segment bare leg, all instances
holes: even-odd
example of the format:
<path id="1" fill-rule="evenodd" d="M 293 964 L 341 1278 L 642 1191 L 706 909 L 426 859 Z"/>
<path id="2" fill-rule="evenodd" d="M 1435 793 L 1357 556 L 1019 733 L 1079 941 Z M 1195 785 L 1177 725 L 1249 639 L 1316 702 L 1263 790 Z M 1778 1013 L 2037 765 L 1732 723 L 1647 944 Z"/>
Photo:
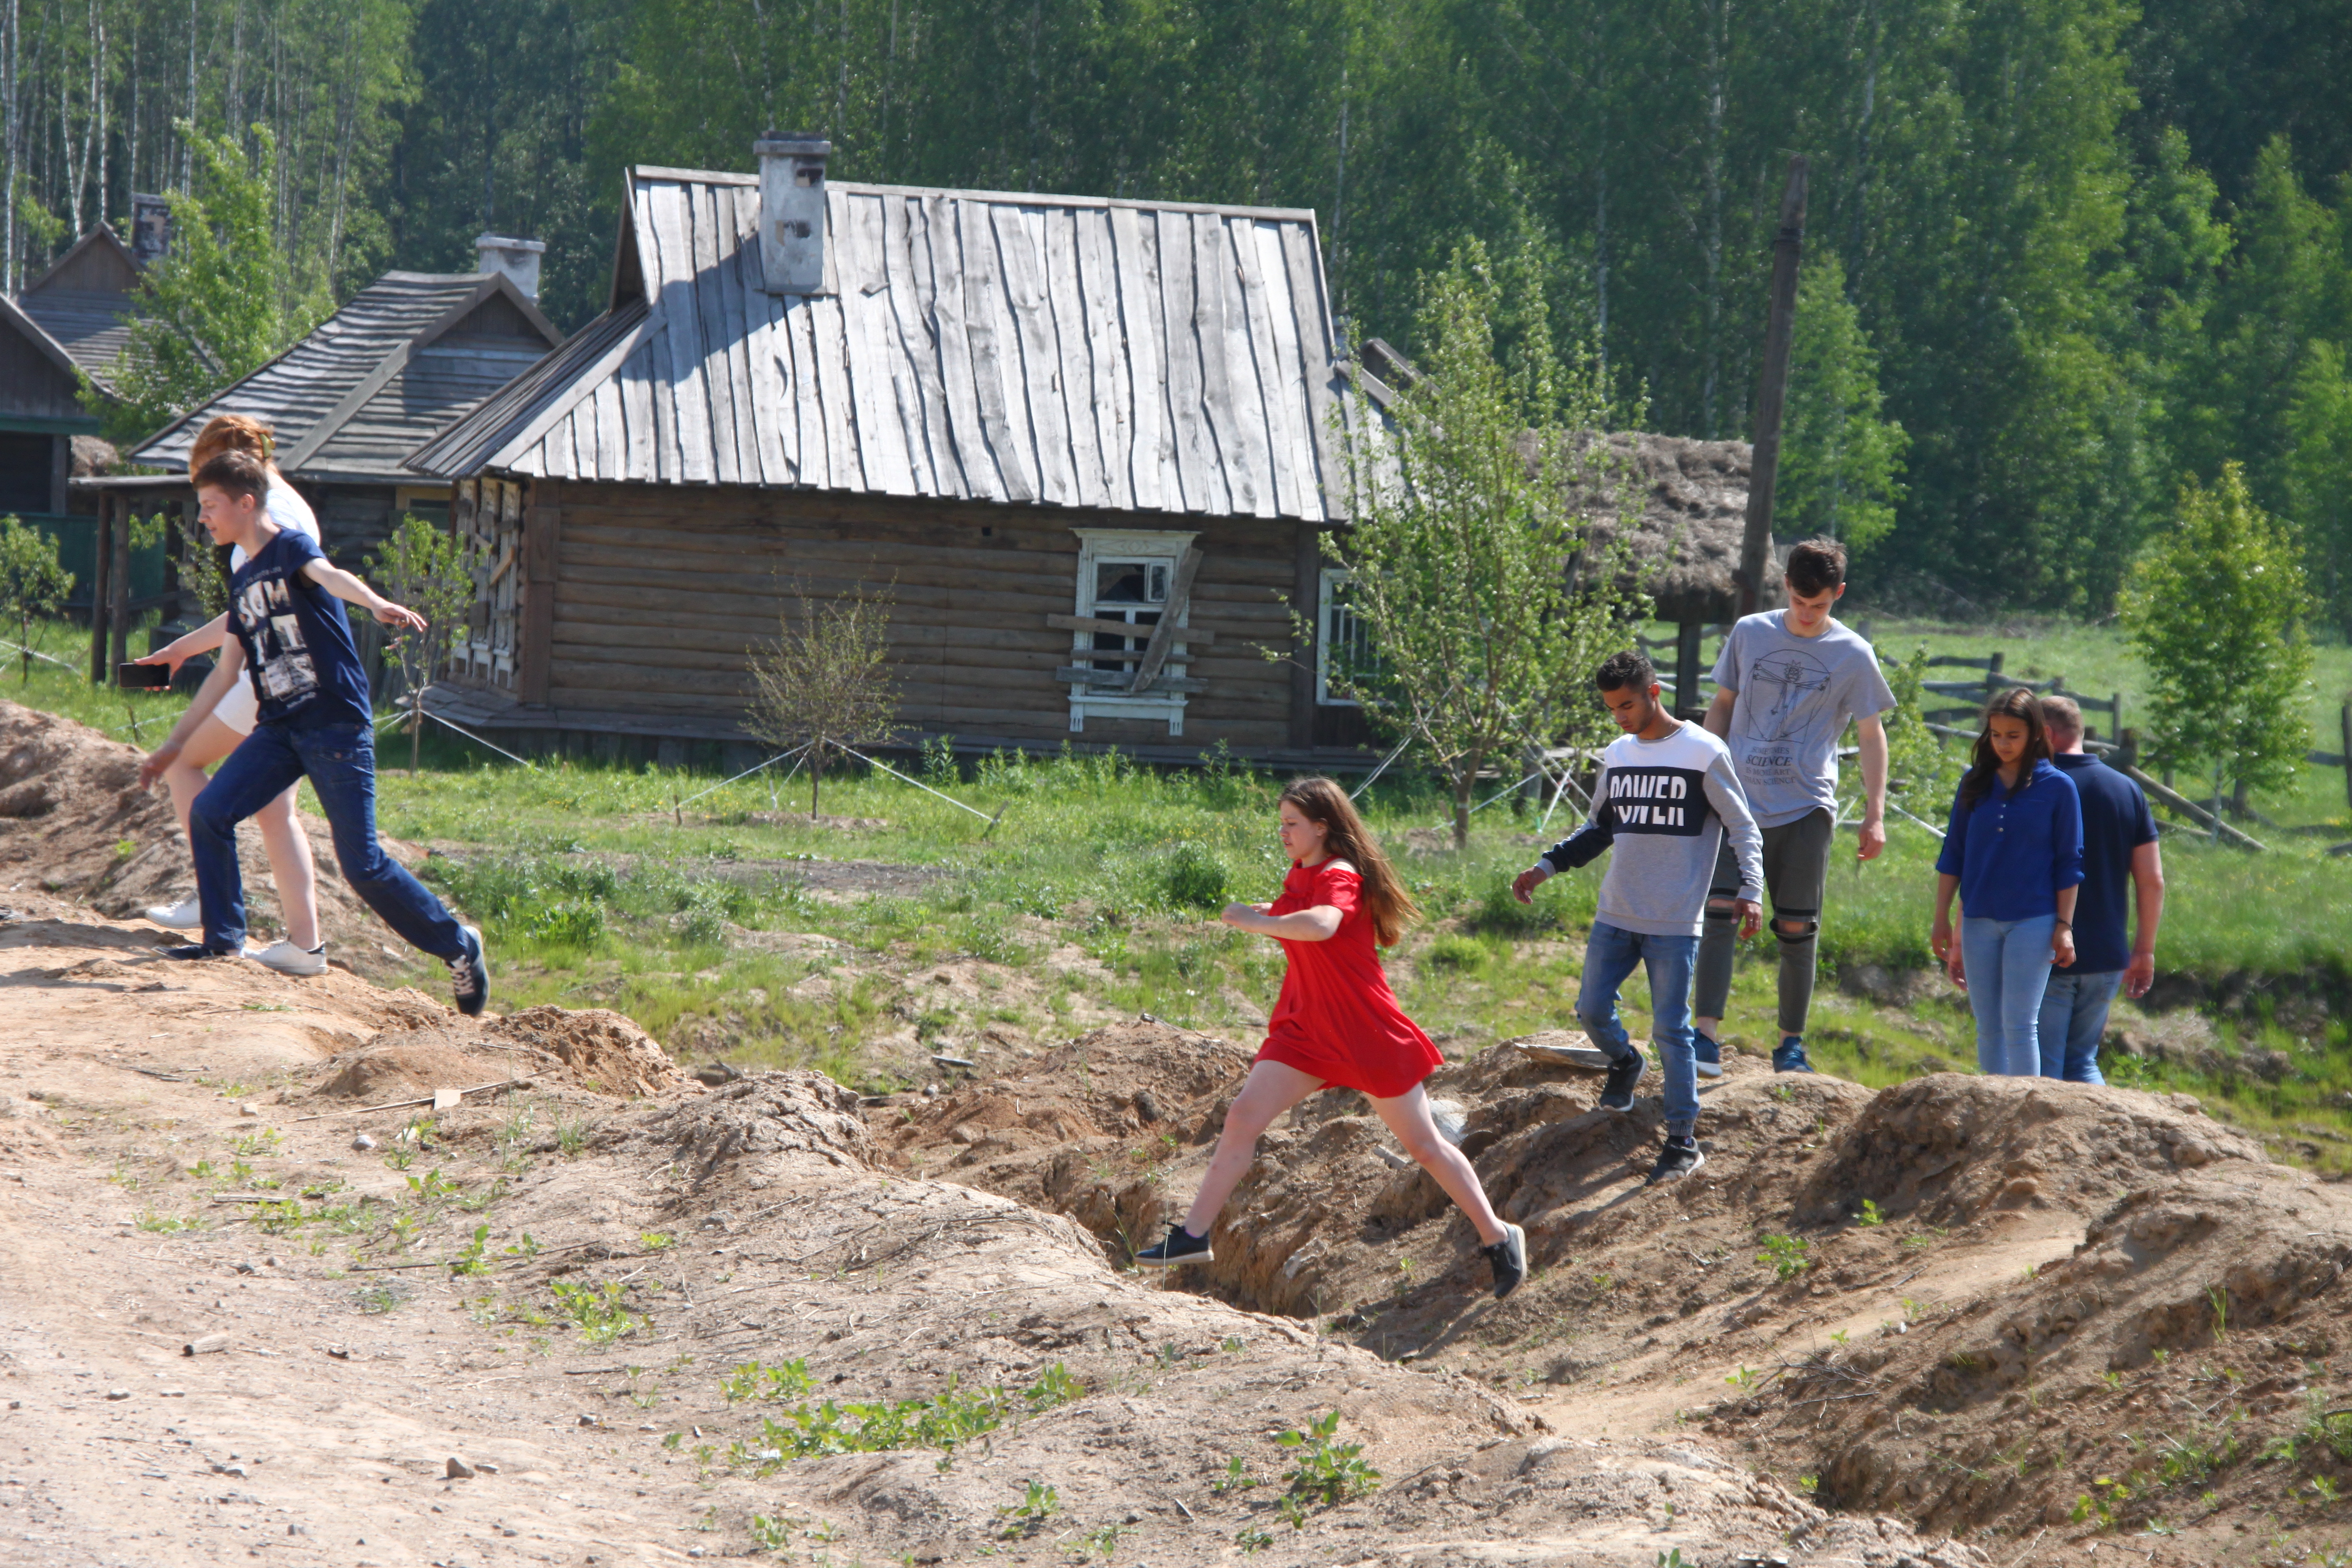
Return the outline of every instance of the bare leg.
<path id="1" fill-rule="evenodd" d="M 209 717 L 190 737 L 180 756 L 165 770 L 165 778 L 172 795 L 176 817 L 184 833 L 187 830 L 193 801 L 209 781 L 206 770 L 228 755 L 244 737 L 237 731 Z"/>
<path id="2" fill-rule="evenodd" d="M 315 865 L 310 845 L 297 816 L 295 805 L 299 783 L 264 806 L 256 816 L 278 895 L 289 942 L 307 951 L 320 946 L 321 938 L 319 925 Z"/>
<path id="3" fill-rule="evenodd" d="M 1424 1089 L 1418 1084 L 1402 1097 L 1371 1100 L 1375 1110 L 1403 1144 L 1407 1153 L 1423 1167 L 1470 1218 L 1485 1245 L 1491 1246 L 1505 1239 L 1505 1227 L 1488 1203 L 1476 1172 L 1460 1150 L 1444 1138 L 1434 1124 Z"/>
<path id="4" fill-rule="evenodd" d="M 1226 1115 L 1216 1150 L 1185 1219 L 1183 1227 L 1195 1237 L 1207 1236 L 1223 1205 L 1254 1161 L 1256 1140 L 1276 1118 L 1325 1086 L 1320 1079 L 1276 1061 L 1255 1061 Z"/>

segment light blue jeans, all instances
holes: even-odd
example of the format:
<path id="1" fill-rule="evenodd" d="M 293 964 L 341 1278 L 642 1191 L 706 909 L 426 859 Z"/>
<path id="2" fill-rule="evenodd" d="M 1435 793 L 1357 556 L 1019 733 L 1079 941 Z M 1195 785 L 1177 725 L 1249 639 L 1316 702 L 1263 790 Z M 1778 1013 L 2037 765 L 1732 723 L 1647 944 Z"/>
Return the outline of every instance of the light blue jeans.
<path id="1" fill-rule="evenodd" d="M 2123 979 L 2123 971 L 2082 973 L 2053 969 L 2040 1010 L 2038 1025 L 2042 1076 L 2076 1083 L 2104 1084 L 2097 1059 L 2111 1005 Z"/>
<path id="2" fill-rule="evenodd" d="M 1663 1070 L 1665 1130 L 1670 1136 L 1685 1136 L 1695 1131 L 1698 1105 L 1690 1007 L 1691 985 L 1700 939 L 1698 935 L 1664 936 L 1633 932 L 1598 921 L 1591 927 L 1578 1005 L 1579 1018 L 1596 1047 L 1615 1060 L 1636 1054 L 1618 1013 L 1618 990 L 1638 964 L 1646 964 L 1651 994 L 1652 1036 Z"/>
<path id="3" fill-rule="evenodd" d="M 2055 914 L 2018 921 L 1963 917 L 1959 931 L 1967 986 L 1977 1026 L 1979 1069 L 1991 1075 L 2039 1077 L 2042 1068 L 2037 1026 L 2051 970 L 2051 945 L 2055 928 Z"/>

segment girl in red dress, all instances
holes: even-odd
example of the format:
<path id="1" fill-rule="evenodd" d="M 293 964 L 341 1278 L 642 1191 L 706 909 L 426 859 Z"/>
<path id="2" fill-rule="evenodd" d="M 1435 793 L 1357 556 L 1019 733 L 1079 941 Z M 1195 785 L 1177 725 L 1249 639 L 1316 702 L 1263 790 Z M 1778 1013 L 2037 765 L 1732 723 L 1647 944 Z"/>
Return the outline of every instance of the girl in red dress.
<path id="1" fill-rule="evenodd" d="M 1270 905 L 1230 904 L 1221 917 L 1226 924 L 1276 939 L 1286 950 L 1288 967 L 1265 1043 L 1225 1118 L 1217 1148 L 1184 1221 L 1135 1259 L 1140 1267 L 1167 1267 L 1213 1261 L 1210 1233 L 1220 1209 L 1254 1161 L 1256 1140 L 1276 1118 L 1312 1094 L 1332 1086 L 1361 1091 L 1402 1145 L 1471 1218 L 1494 1270 L 1494 1295 L 1508 1295 L 1527 1268 L 1524 1231 L 1496 1217 L 1468 1160 L 1436 1129 L 1422 1081 L 1444 1060 L 1423 1032 L 1402 1010 L 1385 977 L 1375 946 L 1393 944 L 1418 910 L 1339 784 L 1325 777 L 1295 781 L 1280 796 L 1280 840 L 1294 863 L 1280 898 Z"/>

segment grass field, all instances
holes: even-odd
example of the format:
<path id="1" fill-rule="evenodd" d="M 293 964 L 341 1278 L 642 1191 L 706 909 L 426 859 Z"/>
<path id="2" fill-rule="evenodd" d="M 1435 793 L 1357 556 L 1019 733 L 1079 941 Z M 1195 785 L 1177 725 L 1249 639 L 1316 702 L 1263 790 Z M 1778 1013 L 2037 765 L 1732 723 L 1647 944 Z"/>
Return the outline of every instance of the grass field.
<path id="1" fill-rule="evenodd" d="M 934 760 L 929 783 L 1001 820 L 989 831 L 983 820 L 885 774 L 829 780 L 827 816 L 880 820 L 867 828 L 809 825 L 803 776 L 777 796 L 762 775 L 677 804 L 717 782 L 686 773 L 559 762 L 521 768 L 443 733 L 427 737 L 421 773 L 405 776 L 406 741 L 386 736 L 380 791 L 384 830 L 436 847 L 426 876 L 487 929 L 498 963 L 497 1005 L 605 1005 L 627 1012 L 682 1056 L 816 1065 L 854 1084 L 878 1085 L 926 1070 L 929 1049 L 966 1055 L 993 1039 L 1051 1041 L 1108 1013 L 1141 1013 L 1247 1039 L 1280 984 L 1279 951 L 1213 921 L 1226 898 L 1270 899 L 1284 871 L 1272 834 L 1277 779 L 1215 763 L 1185 772 L 1142 771 L 1118 758 L 994 759 L 962 775 Z M 2315 984 L 2343 984 L 2352 858 L 2324 858 L 2314 837 L 2285 837 L 2264 857 L 2179 837 L 2166 843 L 2171 892 L 2160 961 L 2224 992 L 2235 975 L 2254 981 L 2252 1001 L 2195 1026 L 2211 1071 L 2120 1061 L 2131 1081 L 2192 1091 L 2300 1159 L 2352 1168 L 2352 1039 L 2309 1001 Z M 1542 1027 L 1569 1027 L 1601 867 L 1553 879 L 1530 910 L 1508 900 L 1507 882 L 1552 836 L 1498 804 L 1479 816 L 1467 854 L 1444 849 L 1445 805 L 1424 781 L 1382 780 L 1365 803 L 1429 917 L 1391 958 L 1401 995 L 1450 1055 Z M 1866 866 L 1844 858 L 1833 871 L 1822 944 L 1826 970 L 1925 968 L 1935 840 L 1925 829 L 1897 822 L 1885 857 Z M 1844 994 L 1825 975 L 1809 1042 L 1820 1066 L 1873 1085 L 1974 1063 L 1973 1023 L 1957 997 L 1890 1007 Z M 18 698 L 132 738 L 159 740 L 180 700 L 95 692 L 68 670 L 43 666 Z M 1753 943 L 1738 972 L 1729 1039 L 1757 1050 L 1772 1045 L 1771 954 Z M 842 897 L 803 882 L 813 861 L 915 868 L 871 897 Z M 914 977 L 943 964 L 971 983 L 929 992 Z M 2240 1064 L 2284 1058 L 2292 1068 L 2275 1083 Z M 1641 1033 L 1639 980 L 1627 998 Z M 2305 770 L 2340 789 L 2340 771 Z"/>

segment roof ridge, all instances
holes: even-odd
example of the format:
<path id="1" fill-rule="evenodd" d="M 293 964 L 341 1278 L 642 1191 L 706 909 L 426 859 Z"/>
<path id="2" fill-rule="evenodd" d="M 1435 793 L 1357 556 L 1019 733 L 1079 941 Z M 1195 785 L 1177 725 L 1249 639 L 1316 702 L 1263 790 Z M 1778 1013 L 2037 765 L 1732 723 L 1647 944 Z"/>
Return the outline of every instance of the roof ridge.
<path id="1" fill-rule="evenodd" d="M 828 179 L 827 189 L 851 195 L 941 196 L 1016 205 L 1187 212 L 1318 224 L 1315 208 L 1087 195 L 1068 193 L 1019 192 L 980 188 L 916 185 Z M 757 187 L 760 176 L 735 171 L 705 170 L 646 164 L 631 167 L 631 178 Z"/>

